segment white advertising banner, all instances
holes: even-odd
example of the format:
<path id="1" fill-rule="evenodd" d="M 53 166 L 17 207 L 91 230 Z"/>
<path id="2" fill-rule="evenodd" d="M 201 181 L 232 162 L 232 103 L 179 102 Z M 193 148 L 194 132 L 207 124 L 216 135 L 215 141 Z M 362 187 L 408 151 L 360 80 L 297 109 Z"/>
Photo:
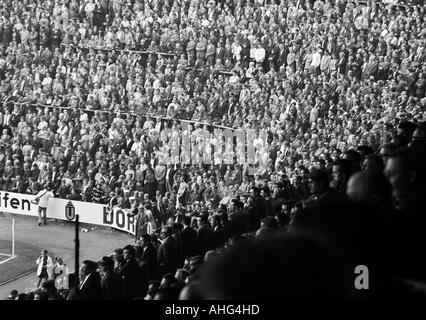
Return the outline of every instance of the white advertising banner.
<path id="1" fill-rule="evenodd" d="M 80 223 L 87 223 L 106 227 L 110 227 L 130 233 L 135 235 L 135 221 L 134 217 L 129 217 L 126 210 L 115 208 L 111 211 L 108 211 L 106 205 L 85 202 L 54 198 L 49 201 L 46 217 L 71 221 L 75 221 L 75 215 L 78 214 Z"/>
<path id="2" fill-rule="evenodd" d="M 0 212 L 4 212 L 32 216 L 38 216 L 38 206 L 31 202 L 35 197 L 35 195 L 31 195 L 15 193 L 6 191 L 0 191 Z"/>
<path id="3" fill-rule="evenodd" d="M 105 227 L 109 227 L 130 233 L 135 235 L 135 218 L 128 216 L 128 211 L 118 208 L 108 211 L 106 205 L 78 201 L 74 201 L 65 199 L 51 198 L 49 201 L 47 211 L 47 218 L 62 220 L 75 221 L 76 214 L 78 214 L 80 223 L 86 223 Z M 4 191 L 0 191 L 0 212 L 32 216 L 38 216 L 38 205 L 31 202 L 35 197 L 35 195 L 31 195 L 15 193 Z"/>

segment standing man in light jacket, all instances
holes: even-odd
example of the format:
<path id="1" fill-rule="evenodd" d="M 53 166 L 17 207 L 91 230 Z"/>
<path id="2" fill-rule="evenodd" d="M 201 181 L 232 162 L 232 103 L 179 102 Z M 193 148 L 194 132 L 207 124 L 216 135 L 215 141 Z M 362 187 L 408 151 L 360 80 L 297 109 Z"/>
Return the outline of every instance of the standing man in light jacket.
<path id="1" fill-rule="evenodd" d="M 43 221 L 43 225 L 47 225 L 47 209 L 49 200 L 54 197 L 53 190 L 53 184 L 49 182 L 45 184 L 45 188 L 44 189 L 39 191 L 33 201 L 33 203 L 34 203 L 38 204 L 39 208 L 38 209 L 38 226 L 42 226 L 41 225 Z"/>
<path id="2" fill-rule="evenodd" d="M 48 255 L 48 251 L 49 250 L 43 249 L 40 256 L 39 257 L 36 261 L 37 266 L 38 264 L 37 272 L 37 276 L 39 279 L 36 287 L 40 287 L 42 281 L 45 282 L 51 279 L 52 279 L 53 273 L 53 262 L 52 258 Z"/>

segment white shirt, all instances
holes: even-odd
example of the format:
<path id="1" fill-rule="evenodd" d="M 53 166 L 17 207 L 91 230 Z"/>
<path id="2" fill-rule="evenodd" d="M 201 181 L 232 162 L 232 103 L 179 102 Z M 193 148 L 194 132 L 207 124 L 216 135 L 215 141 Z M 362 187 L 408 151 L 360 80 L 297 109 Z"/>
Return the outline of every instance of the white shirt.
<path id="1" fill-rule="evenodd" d="M 80 285 L 79 288 L 82 289 L 85 283 L 92 273 L 90 273 L 90 274 L 86 276 Z"/>
<path id="2" fill-rule="evenodd" d="M 47 208 L 49 199 L 54 197 L 53 193 L 50 191 L 46 191 L 48 190 L 44 189 L 40 191 L 39 191 L 35 198 L 39 198 L 39 204 L 38 202 L 39 207 L 46 208 Z"/>
<path id="3" fill-rule="evenodd" d="M 312 60 L 311 65 L 312 67 L 316 67 L 320 66 L 321 60 L 321 54 L 319 52 L 315 52 L 312 56 Z"/>
<path id="4" fill-rule="evenodd" d="M 166 173 L 166 181 L 169 181 L 169 174 L 171 170 L 171 168 L 167 168 Z"/>
<path id="5" fill-rule="evenodd" d="M 266 52 L 264 48 L 262 47 L 259 48 L 258 47 L 254 53 L 254 58 L 256 61 L 256 62 L 260 63 L 264 61 L 266 54 Z"/>

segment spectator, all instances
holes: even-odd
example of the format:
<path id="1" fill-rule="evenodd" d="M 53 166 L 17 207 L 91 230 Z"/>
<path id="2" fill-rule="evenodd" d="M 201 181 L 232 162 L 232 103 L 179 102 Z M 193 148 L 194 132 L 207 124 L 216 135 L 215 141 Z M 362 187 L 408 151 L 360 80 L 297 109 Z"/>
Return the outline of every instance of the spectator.
<path id="1" fill-rule="evenodd" d="M 122 296 L 126 299 L 132 299 L 138 296 L 139 292 L 138 269 L 138 264 L 135 258 L 135 250 L 133 246 L 129 245 L 123 249 L 123 253 L 124 263 L 118 271 L 118 275 L 120 279 Z"/>
<path id="2" fill-rule="evenodd" d="M 148 286 L 148 282 L 153 279 L 156 279 L 157 273 L 157 251 L 154 247 L 152 243 L 151 236 L 147 234 L 141 237 L 141 242 L 140 244 L 142 248 L 142 253 L 139 259 L 139 264 L 140 272 L 142 279 L 142 290 L 147 290 Z"/>
<path id="3" fill-rule="evenodd" d="M 82 262 L 80 270 L 80 274 L 81 278 L 79 287 L 78 292 L 78 300 L 96 300 L 102 298 L 101 291 L 101 277 L 97 271 L 97 266 L 96 262 L 90 260 L 86 260 Z"/>
<path id="4" fill-rule="evenodd" d="M 196 249 L 197 239 L 197 233 L 194 229 L 190 227 L 191 222 L 191 218 L 188 216 L 184 216 L 182 219 L 183 229 L 180 233 L 180 237 L 182 242 L 182 253 L 183 259 L 194 256 L 196 253 L 197 247 Z"/>
<path id="5" fill-rule="evenodd" d="M 113 259 L 109 257 L 105 256 L 99 261 L 101 280 L 101 290 L 102 294 L 101 296 L 103 300 L 116 300 L 120 299 L 120 280 L 117 274 L 113 271 L 114 263 Z"/>
<path id="6" fill-rule="evenodd" d="M 37 270 L 37 276 L 39 279 L 36 287 L 40 287 L 40 284 L 49 280 L 52 279 L 53 274 L 52 273 L 52 269 L 54 266 L 52 258 L 48 255 L 48 251 L 45 249 L 43 249 L 39 258 L 37 259 L 36 264 L 38 265 Z"/>
<path id="7" fill-rule="evenodd" d="M 175 273 L 177 266 L 177 255 L 175 251 L 176 245 L 175 240 L 172 236 L 172 231 L 170 227 L 163 227 L 161 231 L 161 236 L 163 240 L 161 245 L 158 250 L 157 258 L 159 270 L 158 271 L 158 275 L 162 276 L 167 273 Z"/>
<path id="8" fill-rule="evenodd" d="M 63 275 L 67 276 L 69 272 L 66 264 L 64 264 L 62 257 L 58 256 L 59 257 L 56 257 L 54 261 L 53 272 L 53 277 L 55 281 L 57 277 L 61 275 Z"/>
<path id="9" fill-rule="evenodd" d="M 208 216 L 204 214 L 201 215 L 201 216 L 197 218 L 198 222 L 197 238 L 198 250 L 198 254 L 202 255 L 202 256 L 208 251 L 214 249 L 214 235 L 213 231 L 208 223 Z"/>

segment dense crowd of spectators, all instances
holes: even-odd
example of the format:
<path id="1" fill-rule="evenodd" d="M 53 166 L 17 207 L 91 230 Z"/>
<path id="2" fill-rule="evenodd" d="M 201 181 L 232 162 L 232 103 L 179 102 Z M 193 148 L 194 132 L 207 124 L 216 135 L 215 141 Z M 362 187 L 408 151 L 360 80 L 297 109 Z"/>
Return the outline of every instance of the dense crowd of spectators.
<path id="1" fill-rule="evenodd" d="M 383 275 L 377 285 L 379 295 L 391 287 L 388 295 L 399 294 L 400 278 L 424 281 L 417 252 L 424 247 L 423 231 L 424 219 L 416 209 L 425 193 L 426 85 L 426 26 L 424 6 L 388 6 L 373 1 L 369 7 L 345 0 L 309 1 L 73 1 L 2 1 L 0 5 L 0 80 L 1 122 L 0 189 L 33 194 L 50 185 L 58 197 L 102 203 L 123 208 L 137 218 L 136 248 L 149 246 L 157 260 L 146 270 L 142 250 L 127 249 L 128 268 L 144 273 L 121 294 L 128 298 L 143 297 L 156 286 L 149 281 L 176 281 L 185 273 L 198 278 L 198 266 L 191 269 L 189 257 L 195 256 L 199 266 L 227 243 L 232 247 L 215 262 L 208 276 L 200 275 L 201 290 L 191 294 L 212 297 L 238 297 L 231 284 L 248 278 L 253 274 L 233 271 L 218 273 L 224 265 L 243 268 L 236 259 L 240 253 L 248 255 L 246 263 L 255 263 L 245 243 L 251 237 L 265 239 L 255 243 L 258 252 L 265 252 L 265 263 L 274 264 L 268 241 L 286 243 L 276 262 L 276 271 L 297 247 L 301 253 L 294 262 L 328 260 L 331 270 L 337 270 L 330 253 L 312 240 L 292 233 L 270 240 L 268 236 L 294 229 L 321 235 L 338 248 L 350 266 L 367 260 Z M 183 165 L 186 152 L 174 157 L 175 149 L 188 134 L 194 140 L 207 137 L 213 146 L 217 138 L 212 130 L 219 125 L 254 133 L 257 152 L 254 163 L 247 165 L 225 165 L 220 158 L 231 155 L 228 149 L 213 151 L 213 165 L 200 160 L 196 165 Z M 242 290 L 238 294 L 263 294 L 277 275 L 277 286 L 291 280 L 272 272 L 254 284 L 258 291 Z M 194 231 L 196 248 L 186 255 L 178 245 L 184 231 L 183 225 Z M 378 240 L 395 247 L 394 262 L 387 251 L 376 246 Z M 397 244 L 390 235 L 397 227 L 404 236 Z M 289 275 L 304 270 L 287 266 Z M 162 245 L 155 240 L 161 228 Z M 117 269 L 123 283 L 129 280 Z M 258 271 L 268 270 L 265 265 L 257 265 Z M 329 291 L 342 289 L 337 282 Z M 175 271 L 185 266 L 186 270 L 175 276 Z M 308 254 L 310 249 L 317 250 L 318 256 Z M 339 218 L 343 209 L 348 219 Z M 384 265 L 394 266 L 385 273 Z M 213 281 L 223 277 L 230 281 Z M 258 169 L 253 176 L 250 167 Z"/>

